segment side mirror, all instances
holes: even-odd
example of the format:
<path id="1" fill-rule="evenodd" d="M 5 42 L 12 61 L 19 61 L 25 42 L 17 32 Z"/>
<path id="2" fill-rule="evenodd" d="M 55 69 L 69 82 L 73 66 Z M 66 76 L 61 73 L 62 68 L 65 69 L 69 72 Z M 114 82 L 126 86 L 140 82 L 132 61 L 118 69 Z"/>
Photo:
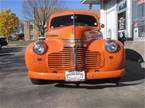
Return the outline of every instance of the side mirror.
<path id="1" fill-rule="evenodd" d="M 104 28 L 106 26 L 103 24 L 101 24 L 101 28 Z"/>

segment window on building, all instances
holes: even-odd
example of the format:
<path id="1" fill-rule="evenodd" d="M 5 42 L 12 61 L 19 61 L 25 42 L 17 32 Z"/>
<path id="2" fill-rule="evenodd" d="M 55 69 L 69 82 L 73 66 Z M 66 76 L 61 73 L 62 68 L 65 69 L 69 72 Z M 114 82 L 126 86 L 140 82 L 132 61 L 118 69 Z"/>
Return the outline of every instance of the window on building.
<path id="1" fill-rule="evenodd" d="M 33 25 L 29 25 L 29 28 L 30 32 L 33 31 Z"/>
<path id="2" fill-rule="evenodd" d="M 134 33 L 134 37 L 139 38 L 140 39 L 145 38 L 145 2 L 142 0 L 133 0 L 133 18 L 134 26 L 133 24 Z"/>
<path id="3" fill-rule="evenodd" d="M 133 18 L 134 20 L 137 19 L 145 17 L 145 3 L 143 3 L 145 2 L 141 3 L 137 0 L 133 0 Z"/>
<path id="4" fill-rule="evenodd" d="M 145 37 L 145 25 L 143 26 L 139 26 L 138 28 L 139 30 L 138 29 L 139 33 L 139 37 Z"/>
<path id="5" fill-rule="evenodd" d="M 33 40 L 34 38 L 34 36 L 32 35 L 30 35 L 30 40 Z"/>

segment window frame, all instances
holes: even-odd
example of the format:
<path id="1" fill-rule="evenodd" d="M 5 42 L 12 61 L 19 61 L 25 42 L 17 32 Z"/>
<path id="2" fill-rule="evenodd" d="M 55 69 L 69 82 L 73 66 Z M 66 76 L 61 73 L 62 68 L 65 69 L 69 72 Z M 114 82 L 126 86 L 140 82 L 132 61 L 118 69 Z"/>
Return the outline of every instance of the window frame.
<path id="1" fill-rule="evenodd" d="M 80 16 L 78 15 L 83 16 L 93 17 L 91 18 L 96 21 L 93 22 L 97 24 L 93 26 L 94 25 L 84 25 L 87 26 L 97 27 L 99 23 L 97 18 L 96 17 L 92 15 L 78 14 L 70 14 L 68 15 L 58 16 L 51 19 L 50 24 L 51 25 L 49 25 L 51 29 L 54 29 L 62 27 L 67 27 L 67 25 L 62 26 L 52 27 L 52 21 L 57 18 L 67 16 L 71 16 L 69 17 L 74 16 L 75 17 L 76 16 Z M 83 25 L 76 25 L 76 23 L 74 22 L 76 22 L 74 18 L 72 21 L 72 24 L 68 25 L 69 26 L 75 25 L 76 26 L 85 26 Z"/>

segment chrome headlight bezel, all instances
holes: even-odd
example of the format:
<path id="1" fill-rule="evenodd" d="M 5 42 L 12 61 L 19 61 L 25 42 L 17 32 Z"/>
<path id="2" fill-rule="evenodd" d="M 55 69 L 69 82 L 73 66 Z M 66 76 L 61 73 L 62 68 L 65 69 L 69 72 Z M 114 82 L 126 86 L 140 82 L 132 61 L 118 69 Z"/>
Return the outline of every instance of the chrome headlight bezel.
<path id="1" fill-rule="evenodd" d="M 118 43 L 114 40 L 107 40 L 105 43 L 105 48 L 108 52 L 113 53 L 117 52 L 119 48 L 119 47 Z"/>
<path id="2" fill-rule="evenodd" d="M 36 41 L 33 45 L 33 52 L 34 52 L 39 55 L 43 55 L 47 50 L 47 46 L 45 42 L 43 41 Z"/>

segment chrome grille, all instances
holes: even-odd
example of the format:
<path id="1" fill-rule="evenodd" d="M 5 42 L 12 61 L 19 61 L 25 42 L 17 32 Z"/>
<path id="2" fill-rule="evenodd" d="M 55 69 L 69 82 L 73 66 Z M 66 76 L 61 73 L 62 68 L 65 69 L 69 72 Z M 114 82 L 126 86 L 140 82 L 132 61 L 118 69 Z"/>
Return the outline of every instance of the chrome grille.
<path id="1" fill-rule="evenodd" d="M 85 56 L 86 60 L 85 58 L 86 61 L 85 62 L 87 69 L 97 69 L 102 67 L 104 62 L 103 57 L 102 58 L 101 53 L 98 52 L 86 51 L 86 58 Z"/>
<path id="2" fill-rule="evenodd" d="M 95 69 L 100 68 L 103 64 L 103 58 L 102 58 L 100 53 L 98 52 L 86 51 L 84 50 L 85 48 L 80 47 L 82 48 L 77 48 L 77 63 L 75 67 L 74 63 L 74 59 L 73 48 L 64 48 L 63 51 L 58 52 L 56 53 L 52 53 L 48 55 L 48 64 L 49 68 L 56 70 L 60 69 L 61 70 L 74 70 L 89 69 Z"/>

